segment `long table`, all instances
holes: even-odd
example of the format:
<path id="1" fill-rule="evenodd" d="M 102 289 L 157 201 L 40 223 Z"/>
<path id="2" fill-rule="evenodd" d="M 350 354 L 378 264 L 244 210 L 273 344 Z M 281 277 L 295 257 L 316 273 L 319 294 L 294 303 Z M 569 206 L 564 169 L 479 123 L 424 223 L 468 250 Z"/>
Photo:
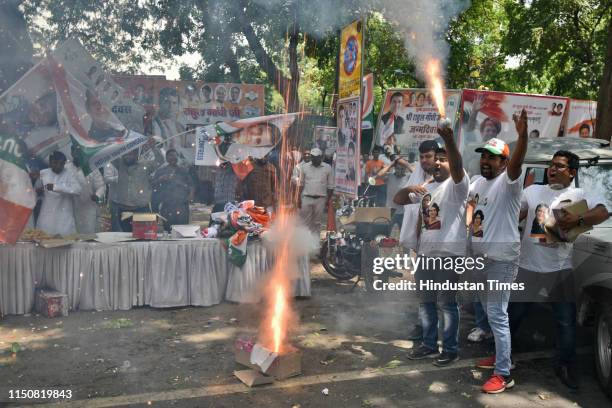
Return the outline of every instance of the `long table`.
<path id="1" fill-rule="evenodd" d="M 46 249 L 33 243 L 18 243 L 14 246 L 0 245 L 0 314 L 27 314 L 33 307 L 36 288 L 48 287 L 67 294 L 70 308 L 74 310 L 127 310 L 135 306 L 150 306 L 159 308 L 185 306 L 209 306 L 225 301 L 256 303 L 260 300 L 259 287 L 273 264 L 275 254 L 260 242 L 248 243 L 246 264 L 239 268 L 229 262 L 224 248 L 218 239 L 199 239 L 174 241 L 139 241 L 108 244 L 93 242 L 79 242 L 67 247 Z M 294 291 L 295 296 L 310 296 L 310 275 L 308 257 L 299 258 Z"/>

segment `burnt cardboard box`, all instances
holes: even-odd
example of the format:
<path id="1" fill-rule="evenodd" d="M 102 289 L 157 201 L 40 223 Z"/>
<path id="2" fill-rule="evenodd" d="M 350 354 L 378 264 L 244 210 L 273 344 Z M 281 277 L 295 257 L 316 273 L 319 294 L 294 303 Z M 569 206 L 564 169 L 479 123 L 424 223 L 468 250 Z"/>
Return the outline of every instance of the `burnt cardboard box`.
<path id="1" fill-rule="evenodd" d="M 301 364 L 302 352 L 297 348 L 290 346 L 288 351 L 280 355 L 271 354 L 269 358 L 273 360 L 262 363 L 263 367 L 257 364 L 251 363 L 251 354 L 256 346 L 262 347 L 257 344 L 237 341 L 235 345 L 235 361 L 240 364 L 256 370 L 274 378 L 280 380 L 301 374 Z"/>
<path id="2" fill-rule="evenodd" d="M 68 312 L 69 308 L 67 295 L 63 293 L 49 289 L 40 289 L 36 292 L 35 305 L 35 310 L 39 313 L 50 318 L 64 316 L 68 316 Z"/>
<path id="3" fill-rule="evenodd" d="M 273 378 L 269 376 L 263 375 L 260 371 L 252 369 L 248 369 L 244 370 L 238 370 L 234 371 L 234 376 L 235 376 L 246 385 L 249 387 L 252 387 L 260 385 L 269 384 L 273 382 Z"/>

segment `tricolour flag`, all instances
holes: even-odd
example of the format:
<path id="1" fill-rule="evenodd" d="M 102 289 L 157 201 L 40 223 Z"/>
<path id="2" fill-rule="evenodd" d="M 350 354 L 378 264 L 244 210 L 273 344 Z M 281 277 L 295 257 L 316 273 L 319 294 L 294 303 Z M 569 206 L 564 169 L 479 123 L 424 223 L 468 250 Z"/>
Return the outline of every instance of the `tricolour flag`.
<path id="1" fill-rule="evenodd" d="M 25 165 L 23 144 L 16 138 L 0 135 L 0 242 L 14 244 L 18 239 L 26 225 L 35 205 L 36 197 Z"/>
<path id="2" fill-rule="evenodd" d="M 94 90 L 88 88 L 69 73 L 59 64 L 48 56 L 48 67 L 58 98 L 58 117 L 61 130 L 70 135 L 73 144 L 77 144 L 79 148 L 77 151 L 85 173 L 89 174 L 93 169 L 102 167 L 132 150 L 140 147 L 148 141 L 147 137 L 136 132 L 126 129 L 118 119 L 99 99 Z"/>
<path id="3" fill-rule="evenodd" d="M 361 105 L 362 109 L 362 118 L 361 127 L 363 130 L 372 129 L 374 121 L 373 108 L 374 104 L 373 83 L 373 74 L 364 75 L 362 83 L 362 91 L 361 95 L 362 101 Z"/>

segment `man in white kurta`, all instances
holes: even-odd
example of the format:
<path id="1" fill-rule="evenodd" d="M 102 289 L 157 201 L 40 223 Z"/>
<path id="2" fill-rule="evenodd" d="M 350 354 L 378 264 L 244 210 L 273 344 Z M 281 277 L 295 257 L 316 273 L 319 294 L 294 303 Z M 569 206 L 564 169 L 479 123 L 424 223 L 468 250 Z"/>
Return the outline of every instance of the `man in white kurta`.
<path id="1" fill-rule="evenodd" d="M 66 156 L 62 153 L 58 151 L 54 151 L 49 157 L 50 168 L 40 171 L 40 180 L 38 191 L 43 193 L 41 209 L 37 223 L 37 228 L 44 231 L 49 234 L 69 235 L 76 233 L 76 226 L 74 214 L 74 197 L 79 195 L 82 189 L 78 182 L 74 172 L 69 169 L 65 168 L 66 160 Z"/>
<path id="2" fill-rule="evenodd" d="M 74 214 L 76 225 L 76 231 L 80 234 L 92 234 L 98 231 L 99 204 L 104 198 L 106 190 L 106 185 L 102 175 L 98 169 L 94 169 L 89 175 L 85 176 L 82 166 L 80 165 L 78 155 L 73 145 L 72 151 L 73 162 L 66 165 L 66 169 L 73 172 L 81 188 L 81 193 L 74 197 Z"/>

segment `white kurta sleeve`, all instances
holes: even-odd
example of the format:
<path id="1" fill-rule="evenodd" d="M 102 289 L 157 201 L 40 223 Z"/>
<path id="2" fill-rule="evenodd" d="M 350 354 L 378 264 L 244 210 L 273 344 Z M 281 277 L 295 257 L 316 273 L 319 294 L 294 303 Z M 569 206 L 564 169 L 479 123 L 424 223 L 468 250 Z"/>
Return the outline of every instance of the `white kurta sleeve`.
<path id="1" fill-rule="evenodd" d="M 82 188 L 74 174 L 70 173 L 72 174 L 67 175 L 61 179 L 58 183 L 54 184 L 53 191 L 59 193 L 63 194 L 76 195 L 80 195 Z"/>
<path id="2" fill-rule="evenodd" d="M 101 200 L 103 200 L 106 192 L 106 185 L 103 177 L 100 172 L 96 169 L 95 171 L 91 173 L 90 177 L 92 182 L 94 191 L 96 196 Z"/>

